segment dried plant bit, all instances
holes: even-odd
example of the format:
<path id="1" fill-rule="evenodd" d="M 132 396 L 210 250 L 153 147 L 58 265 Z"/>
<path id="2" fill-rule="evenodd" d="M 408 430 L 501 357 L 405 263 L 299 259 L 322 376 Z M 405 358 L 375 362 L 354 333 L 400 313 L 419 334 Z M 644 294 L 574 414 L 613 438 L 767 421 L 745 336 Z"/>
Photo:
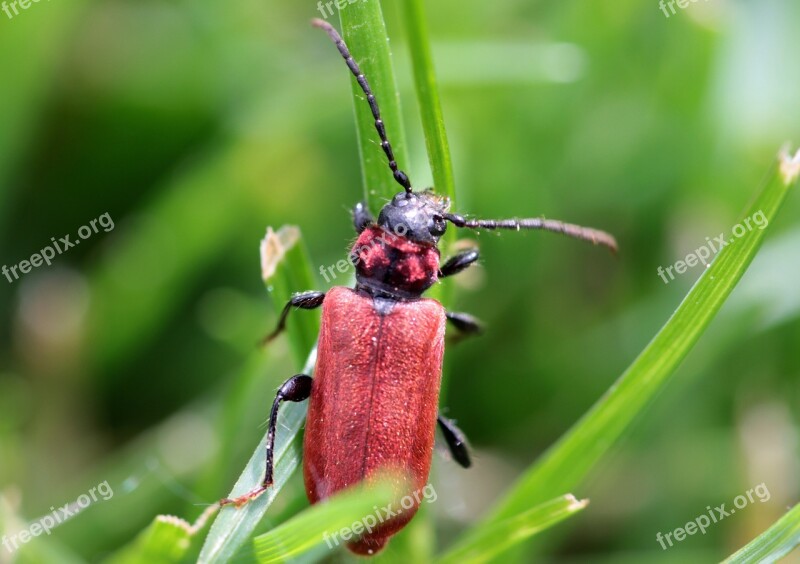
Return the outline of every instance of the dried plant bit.
<path id="1" fill-rule="evenodd" d="M 289 225 L 284 225 L 277 232 L 272 229 L 272 227 L 268 227 L 264 238 L 260 244 L 260 250 L 262 278 L 266 283 L 275 273 L 277 265 L 281 262 L 287 251 L 289 250 L 296 244 L 300 237 L 300 231 L 298 227 Z"/>

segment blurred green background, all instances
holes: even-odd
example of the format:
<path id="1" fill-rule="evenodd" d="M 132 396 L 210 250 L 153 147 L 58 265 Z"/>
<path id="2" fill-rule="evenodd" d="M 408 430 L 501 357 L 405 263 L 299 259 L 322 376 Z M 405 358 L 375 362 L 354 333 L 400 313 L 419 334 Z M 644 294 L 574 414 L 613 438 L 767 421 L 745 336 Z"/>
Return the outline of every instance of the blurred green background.
<path id="1" fill-rule="evenodd" d="M 37 3 L 10 19 L 0 11 L 0 264 L 12 266 L 107 212 L 115 223 L 16 281 L 0 278 L 0 532 L 12 531 L 108 479 L 115 497 L 96 504 L 52 533 L 32 559 L 98 561 L 128 542 L 160 512 L 191 519 L 227 492 L 261 436 L 275 388 L 296 370 L 284 338 L 262 353 L 254 344 L 275 325 L 276 315 L 260 279 L 259 244 L 267 226 L 299 225 L 315 265 L 335 265 L 354 238 L 348 209 L 363 196 L 347 70 L 333 47 L 307 20 L 319 15 L 315 2 L 146 0 Z M 439 547 L 486 511 L 517 475 L 586 411 L 655 334 L 702 271 L 698 266 L 666 286 L 656 273 L 735 225 L 784 141 L 800 142 L 800 4 L 791 0 L 707 0 L 665 17 L 655 0 L 459 2 L 444 0 L 428 5 L 431 38 L 455 169 L 459 211 L 489 218 L 544 215 L 609 230 L 620 240 L 620 257 L 546 233 L 461 234 L 481 244 L 481 266 L 445 283 L 456 287 L 453 308 L 474 313 L 488 324 L 485 336 L 447 349 L 445 410 L 470 437 L 477 462 L 468 472 L 437 455 L 432 476 L 440 498 L 430 511 Z M 747 275 L 669 387 L 581 492 L 592 504 L 581 515 L 548 534 L 550 558 L 565 562 L 717 561 L 772 524 L 799 496 L 800 197 L 791 196 Z M 393 4 L 385 3 L 412 162 L 403 164 L 418 188 L 430 182 L 402 26 Z M 763 482 L 772 495 L 664 552 L 655 538 Z M 264 530 L 307 503 L 297 478 L 269 511 Z"/>

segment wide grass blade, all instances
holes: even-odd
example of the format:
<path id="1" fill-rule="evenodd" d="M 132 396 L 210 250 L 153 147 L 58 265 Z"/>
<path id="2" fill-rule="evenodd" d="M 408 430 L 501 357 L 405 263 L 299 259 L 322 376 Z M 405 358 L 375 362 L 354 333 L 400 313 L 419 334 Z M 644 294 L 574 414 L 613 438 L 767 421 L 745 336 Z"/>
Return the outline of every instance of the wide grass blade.
<path id="1" fill-rule="evenodd" d="M 502 552 L 580 511 L 588 505 L 588 500 L 578 500 L 573 496 L 568 494 L 537 506 L 513 517 L 484 526 L 449 550 L 437 560 L 437 564 L 485 563 Z"/>
<path id="2" fill-rule="evenodd" d="M 409 166 L 399 100 L 388 39 L 380 1 L 348 3 L 347 9 L 339 10 L 342 33 L 354 59 L 367 79 L 379 105 L 382 118 L 400 170 L 407 170 Z M 351 77 L 365 198 L 371 211 L 375 213 L 395 194 L 403 189 L 395 181 L 379 143 L 379 138 L 374 125 L 375 121 L 363 93 L 355 79 Z"/>
<path id="3" fill-rule="evenodd" d="M 755 255 L 766 233 L 767 229 L 753 229 L 747 231 L 731 245 L 724 247 L 687 295 L 672 316 L 634 362 L 582 419 L 535 464 L 528 470 L 488 518 L 487 523 L 494 523 L 518 514 L 533 504 L 540 503 L 560 492 L 573 490 L 578 487 L 604 455 L 667 382 L 670 376 L 700 337 L 744 273 Z M 774 220 L 791 186 L 795 183 L 800 172 L 800 152 L 793 158 L 785 154 L 780 157 L 779 165 L 771 175 L 765 187 L 744 214 L 746 219 L 761 211 L 770 223 Z"/>
<path id="4" fill-rule="evenodd" d="M 299 432 L 304 421 L 307 407 L 305 403 L 287 403 L 282 406 L 278 421 L 279 432 L 276 436 L 274 462 L 274 485 L 258 498 L 238 509 L 231 507 L 223 508 L 213 525 L 200 554 L 199 563 L 228 562 L 249 538 L 267 510 L 299 464 L 302 450 Z M 314 284 L 311 274 L 310 261 L 301 243 L 299 231 L 293 227 L 284 227 L 276 233 L 269 230 L 262 244 L 262 272 L 277 311 L 280 312 L 290 296 L 291 289 L 303 289 L 312 288 Z M 313 347 L 319 327 L 318 316 L 306 311 L 306 315 L 295 315 L 286 326 L 292 349 L 297 356 Z M 266 433 L 228 496 L 237 497 L 256 487 L 264 477 Z M 302 372 L 310 375 L 316 359 L 315 349 L 307 359 Z"/>
<path id="5" fill-rule="evenodd" d="M 724 561 L 725 564 L 742 564 L 771 563 L 779 560 L 800 545 L 800 504 L 798 504 L 776 522 L 768 529 L 741 549 Z"/>
<path id="6" fill-rule="evenodd" d="M 391 482 L 386 481 L 363 487 L 351 489 L 334 496 L 324 502 L 311 507 L 269 532 L 255 538 L 254 542 L 256 559 L 263 564 L 282 562 L 300 555 L 323 543 L 331 549 L 344 545 L 346 541 L 338 534 L 341 529 L 360 523 L 368 516 L 374 517 L 375 507 L 381 508 L 396 501 Z"/>

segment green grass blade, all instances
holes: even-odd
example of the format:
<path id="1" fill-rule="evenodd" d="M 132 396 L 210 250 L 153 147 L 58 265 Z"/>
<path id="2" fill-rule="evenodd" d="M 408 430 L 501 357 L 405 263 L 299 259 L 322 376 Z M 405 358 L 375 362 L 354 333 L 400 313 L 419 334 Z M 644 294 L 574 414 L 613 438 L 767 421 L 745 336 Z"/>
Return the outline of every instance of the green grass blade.
<path id="1" fill-rule="evenodd" d="M 414 76 L 416 94 L 420 109 L 428 156 L 432 172 L 436 192 L 455 201 L 455 184 L 451 157 L 435 75 L 423 0 L 403 0 L 401 4 L 408 40 Z"/>
<path id="2" fill-rule="evenodd" d="M 449 550 L 437 560 L 438 564 L 482 563 L 488 561 L 502 552 L 580 511 L 588 505 L 588 500 L 577 500 L 573 495 L 566 495 L 537 506 L 513 517 L 484 526 Z"/>
<path id="3" fill-rule="evenodd" d="M 353 57 L 367 78 L 379 105 L 383 121 L 399 167 L 406 172 L 409 166 L 399 101 L 388 38 L 379 1 L 349 3 L 347 8 L 339 11 L 343 37 L 347 43 Z M 365 198 L 371 211 L 375 214 L 387 200 L 403 189 L 393 178 L 380 145 L 370 108 L 357 82 L 351 77 Z"/>
<path id="4" fill-rule="evenodd" d="M 188 527 L 188 523 L 179 519 L 158 516 L 153 523 L 142 532 L 132 545 L 107 561 L 111 564 L 133 564 L 139 562 L 149 562 L 155 564 L 164 564 L 180 562 L 187 552 L 191 541 L 191 534 Z"/>
<path id="5" fill-rule="evenodd" d="M 797 504 L 764 532 L 741 549 L 724 561 L 725 564 L 742 564 L 771 563 L 779 560 L 800 545 L 800 504 Z"/>
<path id="6" fill-rule="evenodd" d="M 270 228 L 261 246 L 262 266 L 262 275 L 277 313 L 281 311 L 293 293 L 316 289 L 316 282 L 308 253 L 298 228 L 291 226 L 284 226 L 274 233 Z M 287 319 L 286 332 L 297 367 L 304 366 L 310 350 L 315 346 L 319 329 L 319 315 L 312 312 L 292 312 Z"/>
<path id="7" fill-rule="evenodd" d="M 332 549 L 345 543 L 336 533 L 346 527 L 351 527 L 366 517 L 374 514 L 376 507 L 384 507 L 396 499 L 390 481 L 349 490 L 311 507 L 269 532 L 255 538 L 254 542 L 256 558 L 261 564 L 281 562 L 300 555 L 323 543 Z"/>
<path id="8" fill-rule="evenodd" d="M 274 485 L 260 497 L 239 509 L 228 507 L 221 510 L 210 531 L 199 557 L 199 563 L 228 562 L 247 540 L 300 462 L 302 446 L 299 433 L 305 418 L 307 407 L 305 403 L 287 403 L 281 408 L 275 445 L 274 468 Z M 276 233 L 269 231 L 262 245 L 262 272 L 278 312 L 282 309 L 293 289 L 313 287 L 310 263 L 300 240 L 299 231 L 292 227 L 284 227 Z M 309 312 L 301 312 L 307 315 L 294 315 L 287 326 L 291 346 L 296 355 L 312 346 L 318 332 L 319 324 L 317 316 Z M 230 493 L 229 498 L 242 495 L 260 483 L 264 476 L 266 433 Z M 308 358 L 303 369 L 304 373 L 311 374 L 316 357 L 315 349 Z"/>
<path id="9" fill-rule="evenodd" d="M 302 445 L 299 435 L 300 429 L 305 419 L 306 411 L 305 403 L 299 404 L 289 403 L 282 407 L 278 426 L 281 431 L 276 437 L 274 461 L 274 485 L 258 498 L 240 508 L 227 507 L 221 510 L 211 529 L 202 550 L 198 561 L 202 563 L 227 562 L 235 555 L 238 550 L 248 539 L 276 497 L 299 465 L 301 459 Z M 229 498 L 241 495 L 254 488 L 264 478 L 266 434 L 262 439 L 230 493 Z M 310 372 L 315 360 L 315 354 L 312 353 L 305 371 Z"/>
<path id="10" fill-rule="evenodd" d="M 489 523 L 521 513 L 532 504 L 543 502 L 559 492 L 574 490 L 650 401 L 665 385 L 668 379 L 707 327 L 744 273 L 757 252 L 767 230 L 756 229 L 748 231 L 732 245 L 724 247 L 697 282 L 665 325 L 619 379 L 579 422 L 535 464 L 529 469 L 489 517 Z M 793 158 L 782 156 L 778 167 L 746 213 L 745 218 L 762 211 L 770 223 L 774 220 L 791 186 L 795 183 L 800 172 L 800 153 Z"/>
<path id="11" fill-rule="evenodd" d="M 105 561 L 109 564 L 135 564 L 143 562 L 154 564 L 169 564 L 182 562 L 186 556 L 198 530 L 202 529 L 211 513 L 216 509 L 210 506 L 193 525 L 182 519 L 172 516 L 160 515 L 128 546 Z"/>

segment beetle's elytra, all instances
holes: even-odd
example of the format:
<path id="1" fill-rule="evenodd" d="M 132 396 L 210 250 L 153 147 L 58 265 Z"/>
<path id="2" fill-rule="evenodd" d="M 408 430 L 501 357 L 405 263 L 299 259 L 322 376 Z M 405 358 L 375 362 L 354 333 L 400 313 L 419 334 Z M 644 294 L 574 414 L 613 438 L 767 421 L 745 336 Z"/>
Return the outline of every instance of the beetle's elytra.
<path id="1" fill-rule="evenodd" d="M 272 484 L 274 442 L 278 410 L 282 402 L 310 400 L 304 439 L 304 477 L 307 496 L 314 504 L 345 488 L 375 476 L 380 470 L 395 468 L 412 477 L 412 487 L 419 490 L 428 482 L 437 420 L 454 459 L 467 468 L 471 463 L 463 435 L 449 420 L 437 415 L 446 321 L 463 334 L 475 334 L 481 329 L 477 320 L 468 314 L 447 312 L 439 302 L 421 297 L 424 292 L 440 279 L 456 274 L 478 261 L 478 249 L 463 250 L 440 265 L 438 242 L 449 224 L 462 229 L 535 229 L 557 232 L 617 251 L 614 237 L 602 231 L 546 219 L 473 220 L 449 212 L 449 201 L 436 197 L 432 191 L 415 192 L 407 175 L 397 165 L 375 98 L 366 79 L 337 31 L 325 21 L 315 19 L 312 23 L 329 34 L 364 93 L 375 120 L 375 126 L 392 174 L 403 190 L 384 206 L 376 223 L 364 204 L 355 205 L 353 223 L 359 235 L 350 255 L 356 267 L 356 288 L 334 287 L 326 293 L 311 291 L 295 294 L 285 307 L 272 338 L 281 333 L 290 310 L 323 307 L 315 378 L 299 373 L 282 384 L 273 403 L 268 430 L 265 478 L 260 486 L 237 498 L 221 500 L 221 505 L 234 504 L 239 506 L 258 496 Z M 376 554 L 413 516 L 419 505 L 418 496 L 414 506 L 347 544 L 351 551 L 361 554 Z"/>

